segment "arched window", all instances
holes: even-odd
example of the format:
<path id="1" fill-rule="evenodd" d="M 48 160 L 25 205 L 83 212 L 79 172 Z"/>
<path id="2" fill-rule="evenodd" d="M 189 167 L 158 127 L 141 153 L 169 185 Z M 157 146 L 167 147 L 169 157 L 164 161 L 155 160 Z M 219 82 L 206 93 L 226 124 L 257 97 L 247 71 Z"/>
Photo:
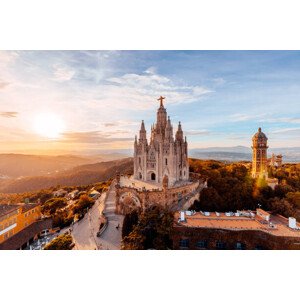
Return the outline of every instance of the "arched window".
<path id="1" fill-rule="evenodd" d="M 139 173 L 139 179 L 142 179 L 142 175 L 143 174 Z"/>
<path id="2" fill-rule="evenodd" d="M 154 181 L 156 180 L 156 176 L 155 173 L 151 173 L 151 180 Z"/>
<path id="3" fill-rule="evenodd" d="M 165 158 L 165 165 L 168 165 L 168 160 L 169 159 Z"/>

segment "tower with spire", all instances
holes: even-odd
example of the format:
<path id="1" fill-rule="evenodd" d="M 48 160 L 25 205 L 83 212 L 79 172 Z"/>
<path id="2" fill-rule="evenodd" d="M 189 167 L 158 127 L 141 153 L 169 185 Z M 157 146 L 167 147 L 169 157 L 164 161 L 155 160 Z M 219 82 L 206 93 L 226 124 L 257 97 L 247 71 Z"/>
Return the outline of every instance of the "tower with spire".
<path id="1" fill-rule="evenodd" d="M 186 138 L 183 133 L 181 123 L 179 122 L 177 131 L 174 139 L 173 126 L 170 118 L 167 114 L 163 101 L 165 98 L 161 96 L 158 100 L 160 103 L 157 113 L 157 118 L 156 123 L 151 126 L 150 138 L 148 143 L 144 121 L 142 121 L 139 136 L 135 138 L 134 147 L 134 178 L 138 180 L 147 181 L 162 184 L 164 178 L 167 179 L 170 186 L 180 182 L 189 180 L 188 150 L 188 146 Z"/>
<path id="2" fill-rule="evenodd" d="M 252 142 L 252 149 L 253 153 L 252 158 L 252 177 L 255 178 L 259 178 L 268 179 L 268 173 L 267 166 L 268 168 L 267 151 L 268 147 L 267 143 L 268 139 L 266 135 L 262 132 L 261 128 L 259 126 L 257 134 L 256 132 L 254 136 L 253 135 Z"/>

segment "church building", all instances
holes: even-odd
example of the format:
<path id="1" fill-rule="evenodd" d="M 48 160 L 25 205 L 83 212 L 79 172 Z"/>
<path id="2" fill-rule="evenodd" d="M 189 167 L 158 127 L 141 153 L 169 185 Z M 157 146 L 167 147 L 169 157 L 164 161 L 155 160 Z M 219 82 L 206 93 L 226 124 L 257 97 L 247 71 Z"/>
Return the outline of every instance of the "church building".
<path id="1" fill-rule="evenodd" d="M 188 144 L 183 134 L 181 123 L 179 122 L 175 137 L 173 134 L 173 126 L 164 106 L 163 100 L 166 99 L 161 96 L 158 100 L 160 101 L 160 105 L 157 111 L 157 118 L 156 123 L 151 126 L 151 132 L 150 139 L 148 142 L 144 121 L 142 121 L 139 133 L 139 138 L 135 137 L 134 148 L 134 179 L 144 181 L 148 181 L 153 183 L 162 184 L 164 177 L 168 182 L 169 186 L 173 186 L 174 184 L 189 180 L 188 148 Z"/>

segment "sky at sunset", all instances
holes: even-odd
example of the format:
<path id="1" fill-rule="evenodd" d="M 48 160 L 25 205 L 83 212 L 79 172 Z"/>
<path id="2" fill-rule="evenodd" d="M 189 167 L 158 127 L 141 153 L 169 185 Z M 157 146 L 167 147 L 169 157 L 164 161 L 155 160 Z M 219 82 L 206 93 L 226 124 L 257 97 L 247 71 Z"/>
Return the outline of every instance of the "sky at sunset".
<path id="1" fill-rule="evenodd" d="M 139 131 L 141 119 L 144 119 L 148 133 L 151 125 L 155 120 L 156 111 L 159 104 L 156 99 L 161 95 L 165 97 L 165 105 L 176 130 L 178 121 L 182 122 L 184 131 L 187 136 L 190 148 L 237 146 L 250 146 L 252 136 L 260 125 L 267 135 L 271 147 L 300 147 L 300 51 L 294 51 L 0 51 L 0 152 L 31 153 L 95 153 L 102 150 L 132 149 L 135 134 Z"/>

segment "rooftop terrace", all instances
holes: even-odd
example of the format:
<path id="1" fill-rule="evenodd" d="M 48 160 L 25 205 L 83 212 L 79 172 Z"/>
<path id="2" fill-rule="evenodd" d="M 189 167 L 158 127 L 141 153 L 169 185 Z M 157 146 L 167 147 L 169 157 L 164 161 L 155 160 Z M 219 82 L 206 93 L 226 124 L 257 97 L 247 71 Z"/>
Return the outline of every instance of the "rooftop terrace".
<path id="1" fill-rule="evenodd" d="M 283 216 L 277 215 L 270 215 L 269 222 L 261 216 L 252 211 L 242 211 L 234 213 L 230 212 L 226 213 L 210 212 L 190 212 L 188 211 L 184 213 L 184 221 L 182 212 L 175 213 L 176 226 L 182 227 L 214 229 L 239 230 L 260 230 L 276 236 L 295 237 L 300 237 L 300 224 L 296 223 L 298 229 L 293 229 L 289 227 L 289 220 Z"/>

